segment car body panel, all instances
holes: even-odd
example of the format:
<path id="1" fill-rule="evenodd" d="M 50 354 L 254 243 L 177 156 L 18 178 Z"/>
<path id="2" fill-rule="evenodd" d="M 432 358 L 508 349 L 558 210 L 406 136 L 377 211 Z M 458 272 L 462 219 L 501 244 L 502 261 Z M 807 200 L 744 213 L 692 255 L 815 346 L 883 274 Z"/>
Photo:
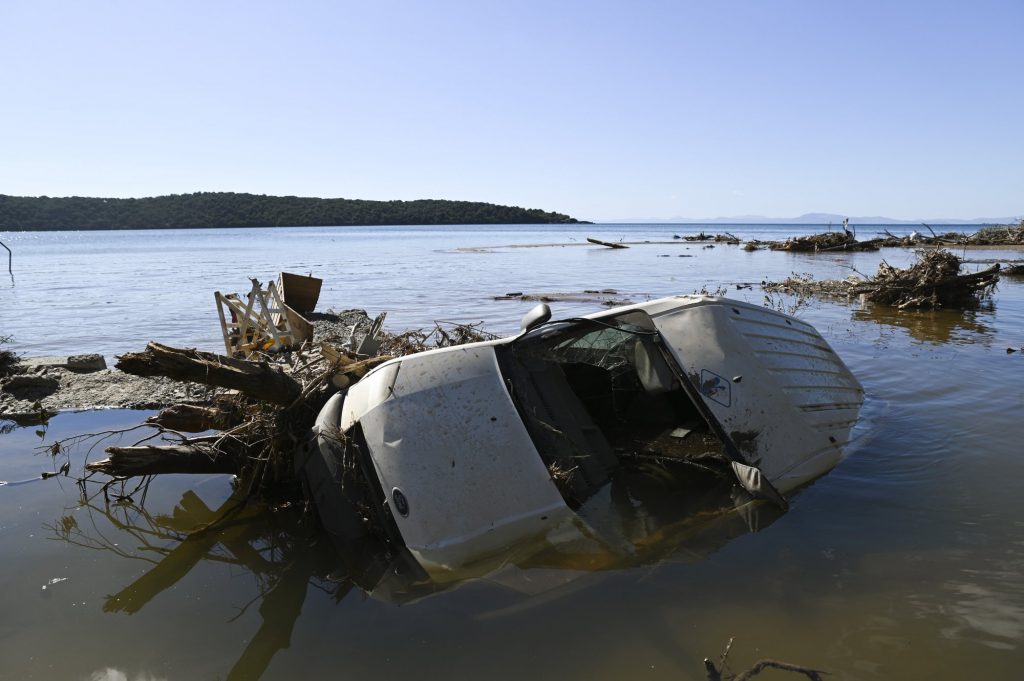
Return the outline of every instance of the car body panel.
<path id="1" fill-rule="evenodd" d="M 368 376 L 349 391 L 349 399 L 368 408 L 358 417 L 370 454 L 396 523 L 408 549 L 425 566 L 451 568 L 488 555 L 542 532 L 570 514 L 533 444 L 512 401 L 504 387 L 492 346 L 481 344 L 404 357 L 397 371 L 384 368 Z M 395 489 L 404 498 L 406 514 L 395 505 Z"/>
<path id="2" fill-rule="evenodd" d="M 652 317 L 677 362 L 695 386 L 706 405 L 748 464 L 757 467 L 782 494 L 831 469 L 840 459 L 865 397 L 861 385 L 824 339 L 812 326 L 792 317 L 762 307 L 716 298 L 699 298 Z"/>

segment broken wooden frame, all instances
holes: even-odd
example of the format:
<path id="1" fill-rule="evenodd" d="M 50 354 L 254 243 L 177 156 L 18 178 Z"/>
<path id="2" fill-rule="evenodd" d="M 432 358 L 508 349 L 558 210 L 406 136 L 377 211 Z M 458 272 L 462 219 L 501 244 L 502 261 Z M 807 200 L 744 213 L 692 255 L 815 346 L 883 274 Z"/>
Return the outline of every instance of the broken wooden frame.
<path id="1" fill-rule="evenodd" d="M 261 352 L 275 352 L 295 347 L 311 334 L 311 326 L 305 321 L 304 335 L 299 335 L 293 327 L 293 322 L 302 317 L 284 303 L 275 283 L 271 282 L 264 292 L 257 279 L 252 278 L 252 287 L 244 304 L 238 294 L 222 294 L 219 290 L 214 293 L 217 304 L 226 353 L 230 357 L 250 358 Z"/>

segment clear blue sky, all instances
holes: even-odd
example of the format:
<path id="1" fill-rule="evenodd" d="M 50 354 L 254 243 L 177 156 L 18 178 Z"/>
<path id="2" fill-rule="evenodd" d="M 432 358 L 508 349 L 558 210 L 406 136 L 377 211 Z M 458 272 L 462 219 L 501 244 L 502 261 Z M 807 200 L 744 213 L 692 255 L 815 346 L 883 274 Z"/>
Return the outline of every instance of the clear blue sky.
<path id="1" fill-rule="evenodd" d="M 582 219 L 705 217 L 753 214 L 784 218 L 814 211 L 901 218 L 1018 216 L 1024 210 L 1024 1 L 919 2 L 741 1 L 610 2 L 588 1 L 261 2 L 109 0 L 51 2 L 0 0 L 0 193 L 18 195 L 139 197 L 203 190 L 375 199 L 450 198 L 560 210 Z"/>

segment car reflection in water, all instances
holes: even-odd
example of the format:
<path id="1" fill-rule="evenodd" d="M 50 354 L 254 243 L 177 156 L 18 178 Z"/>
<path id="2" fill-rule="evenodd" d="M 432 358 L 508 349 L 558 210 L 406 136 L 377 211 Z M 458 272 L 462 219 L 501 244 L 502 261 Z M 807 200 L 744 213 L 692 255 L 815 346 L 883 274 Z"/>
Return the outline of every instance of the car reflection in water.
<path id="1" fill-rule="evenodd" d="M 488 562 L 445 575 L 445 581 L 431 580 L 408 555 L 371 540 L 340 546 L 318 527 L 312 517 L 291 506 L 276 508 L 232 498 L 212 509 L 193 491 L 186 491 L 169 514 L 152 513 L 133 503 L 86 503 L 47 527 L 57 539 L 86 549 L 99 550 L 153 564 L 143 575 L 103 601 L 103 611 L 115 615 L 134 615 L 174 586 L 201 564 L 229 565 L 253 576 L 253 598 L 238 612 L 224 614 L 230 625 L 256 604 L 262 621 L 225 678 L 232 681 L 260 679 L 277 652 L 288 647 L 311 585 L 340 605 L 354 590 L 383 602 L 406 604 L 482 579 L 523 594 L 517 609 L 528 608 L 533 600 L 549 602 L 571 583 L 596 572 L 671 561 L 686 563 L 701 560 L 737 537 L 765 527 L 783 512 L 768 502 L 737 497 L 731 486 L 718 484 L 701 489 L 699 495 L 680 495 L 680 480 L 668 470 L 620 476 L 606 488 L 607 496 L 592 501 L 588 524 L 617 524 L 617 536 L 629 539 L 613 544 L 573 527 L 541 546 L 518 546 Z M 694 485 L 692 471 L 683 485 Z"/>

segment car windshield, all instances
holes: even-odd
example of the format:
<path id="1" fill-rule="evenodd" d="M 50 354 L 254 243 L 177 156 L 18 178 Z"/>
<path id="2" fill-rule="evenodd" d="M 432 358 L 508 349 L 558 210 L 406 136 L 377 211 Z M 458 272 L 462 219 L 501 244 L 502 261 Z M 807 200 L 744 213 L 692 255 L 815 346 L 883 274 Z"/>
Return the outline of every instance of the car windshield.
<path id="1" fill-rule="evenodd" d="M 568 504 L 577 507 L 622 471 L 672 467 L 678 464 L 714 469 L 720 468 L 722 446 L 682 386 L 674 360 L 662 350 L 660 336 L 647 314 L 639 310 L 612 317 L 572 320 L 549 325 L 530 332 L 516 342 L 499 349 L 498 358 L 507 386 L 534 442 Z"/>

